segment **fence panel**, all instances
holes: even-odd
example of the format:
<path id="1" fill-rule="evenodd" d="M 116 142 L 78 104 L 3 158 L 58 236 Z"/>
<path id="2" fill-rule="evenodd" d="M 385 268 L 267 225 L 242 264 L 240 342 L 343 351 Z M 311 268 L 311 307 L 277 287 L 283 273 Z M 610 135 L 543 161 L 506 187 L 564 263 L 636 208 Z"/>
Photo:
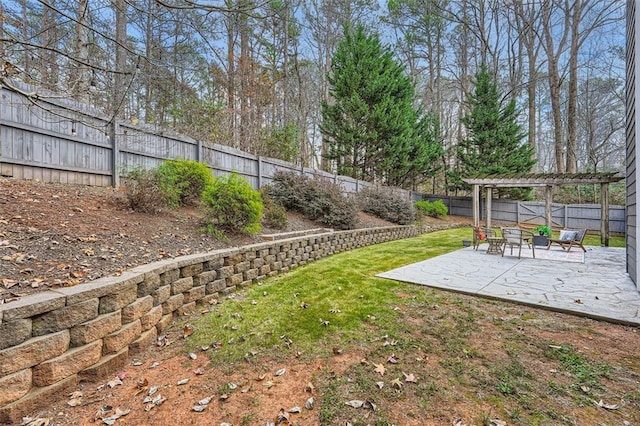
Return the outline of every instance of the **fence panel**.
<path id="1" fill-rule="evenodd" d="M 0 106 L 0 169 L 3 175 L 47 181 L 52 180 L 65 183 L 82 183 L 104 185 L 109 184 L 110 171 L 113 167 L 110 154 L 111 146 L 105 130 L 107 122 L 85 106 L 72 102 L 59 100 L 49 102 L 39 99 L 37 103 L 32 102 L 22 95 L 3 87 L 1 92 L 2 102 Z M 25 90 L 29 89 L 27 85 L 22 85 Z"/>
<path id="2" fill-rule="evenodd" d="M 350 193 L 378 185 L 265 157 L 259 158 L 251 154 L 229 147 L 195 140 L 156 129 L 150 126 L 133 124 L 120 121 L 113 123 L 89 106 L 58 98 L 43 92 L 35 103 L 20 93 L 3 86 L 0 93 L 0 174 L 14 177 L 64 183 L 79 183 L 91 185 L 117 185 L 119 174 L 134 167 L 155 168 L 165 159 L 187 159 L 205 162 L 217 176 L 234 172 L 245 178 L 255 188 L 271 183 L 275 172 L 279 170 L 296 172 L 310 177 L 317 176 L 325 178 L 340 185 L 344 191 Z M 492 200 L 492 216 L 497 222 L 544 223 L 544 203 Z M 600 230 L 600 205 L 565 205 L 553 204 L 553 227 L 577 227 Z M 471 197 L 455 197 L 421 194 L 395 188 L 394 192 L 409 200 L 426 199 L 432 201 L 440 199 L 446 204 L 451 215 L 473 217 Z M 610 206 L 610 228 L 612 232 L 623 233 L 625 229 L 625 208 L 621 206 Z M 34 87 L 18 82 L 13 83 L 25 91 L 37 91 Z M 482 205 L 481 215 L 485 212 Z"/>

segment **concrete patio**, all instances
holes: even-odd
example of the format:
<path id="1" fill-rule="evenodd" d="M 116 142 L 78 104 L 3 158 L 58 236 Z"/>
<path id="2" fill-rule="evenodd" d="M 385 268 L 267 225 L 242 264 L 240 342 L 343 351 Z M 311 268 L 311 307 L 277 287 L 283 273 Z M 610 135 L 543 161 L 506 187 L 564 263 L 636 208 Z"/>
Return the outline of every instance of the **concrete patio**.
<path id="1" fill-rule="evenodd" d="M 512 257 L 507 249 L 504 257 L 486 253 L 487 244 L 482 244 L 477 252 L 471 247 L 462 249 L 427 260 L 399 268 L 377 275 L 379 277 L 482 297 L 503 300 L 612 322 L 638 326 L 640 322 L 640 294 L 625 270 L 625 249 L 586 246 L 587 252 L 582 256 L 582 250 L 573 248 L 570 253 L 563 252 L 558 246 L 548 251 L 544 248 L 535 249 L 536 259 L 532 258 L 530 249 L 523 249 L 522 258 L 518 260 L 516 248 Z"/>

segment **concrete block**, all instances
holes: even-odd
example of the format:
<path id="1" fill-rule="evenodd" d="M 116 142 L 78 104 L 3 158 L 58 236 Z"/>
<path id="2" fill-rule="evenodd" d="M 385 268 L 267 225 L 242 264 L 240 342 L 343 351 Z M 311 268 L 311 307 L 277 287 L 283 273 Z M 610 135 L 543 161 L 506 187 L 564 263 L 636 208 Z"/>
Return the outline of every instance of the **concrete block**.
<path id="1" fill-rule="evenodd" d="M 103 345 L 102 341 L 98 340 L 87 345 L 71 349 L 58 357 L 41 363 L 33 368 L 33 385 L 40 387 L 48 386 L 65 379 L 98 362 L 101 358 Z"/>
<path id="2" fill-rule="evenodd" d="M 33 336 L 38 336 L 52 333 L 71 328 L 76 325 L 98 317 L 98 312 L 99 298 L 92 298 L 79 303 L 67 306 L 54 310 L 33 318 L 32 332 Z"/>
<path id="3" fill-rule="evenodd" d="M 122 325 L 121 316 L 121 311 L 114 312 L 98 316 L 96 319 L 78 325 L 70 329 L 70 342 L 72 347 L 81 346 L 103 338 L 105 336 L 119 329 Z"/>
<path id="4" fill-rule="evenodd" d="M 70 340 L 70 335 L 68 329 L 60 332 L 30 339 L 20 345 L 11 347 L 0 351 L 0 376 L 4 376 L 36 365 L 47 360 L 54 358 L 64 353 L 69 348 Z"/>

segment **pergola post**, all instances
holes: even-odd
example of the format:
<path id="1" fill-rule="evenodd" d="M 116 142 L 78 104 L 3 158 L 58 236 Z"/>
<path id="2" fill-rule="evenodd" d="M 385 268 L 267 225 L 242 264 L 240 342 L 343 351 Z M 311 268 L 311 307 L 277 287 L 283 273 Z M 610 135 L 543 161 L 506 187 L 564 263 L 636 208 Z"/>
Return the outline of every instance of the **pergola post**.
<path id="1" fill-rule="evenodd" d="M 491 227 L 491 210 L 492 188 L 525 187 L 545 187 L 545 224 L 551 228 L 553 223 L 552 212 L 552 191 L 554 186 L 563 185 L 588 184 L 601 184 L 601 222 L 600 229 L 602 246 L 609 246 L 609 184 L 623 180 L 625 178 L 612 172 L 608 173 L 578 174 L 559 175 L 551 174 L 526 174 L 521 176 L 499 175 L 463 178 L 464 182 L 473 186 L 473 203 L 474 225 L 479 227 L 480 219 L 480 187 L 487 188 L 486 216 L 487 227 Z M 565 211 L 565 227 L 566 225 L 566 209 Z"/>
<path id="2" fill-rule="evenodd" d="M 552 206 L 553 192 L 552 190 L 553 188 L 550 184 L 545 187 L 545 225 L 552 229 Z"/>
<path id="3" fill-rule="evenodd" d="M 601 227 L 600 231 L 601 237 L 601 244 L 608 248 L 609 244 L 609 198 L 608 183 L 601 183 Z"/>
<path id="4" fill-rule="evenodd" d="M 490 186 L 486 187 L 486 228 L 489 229 L 491 228 L 491 211 L 492 205 L 491 207 L 492 197 L 492 188 L 493 187 Z"/>
<path id="5" fill-rule="evenodd" d="M 473 187 L 473 218 L 474 226 L 479 227 L 480 225 L 480 214 L 479 216 L 480 208 L 480 202 L 479 197 L 480 193 L 480 189 L 479 185 L 474 184 Z"/>

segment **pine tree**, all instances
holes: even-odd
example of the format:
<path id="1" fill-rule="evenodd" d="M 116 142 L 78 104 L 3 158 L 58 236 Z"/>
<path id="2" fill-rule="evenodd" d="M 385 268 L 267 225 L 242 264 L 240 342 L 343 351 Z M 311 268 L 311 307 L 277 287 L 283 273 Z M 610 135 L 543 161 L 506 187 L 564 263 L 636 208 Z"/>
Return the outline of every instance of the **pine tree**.
<path id="1" fill-rule="evenodd" d="M 418 177 L 427 174 L 441 153 L 440 145 L 433 132 L 413 106 L 415 95 L 413 84 L 402 66 L 395 61 L 389 49 L 382 46 L 377 35 L 367 35 L 362 26 L 357 26 L 354 31 L 347 27 L 332 59 L 332 70 L 328 77 L 333 103 L 322 102 L 323 121 L 320 127 L 329 147 L 326 157 L 334 162 L 338 173 L 365 180 L 401 186 L 414 183 Z M 418 164 L 422 169 L 416 170 Z"/>
<path id="2" fill-rule="evenodd" d="M 503 106 L 496 83 L 485 66 L 482 66 L 476 77 L 475 92 L 469 96 L 470 112 L 462 120 L 468 132 L 469 137 L 462 140 L 457 147 L 459 166 L 455 174 L 457 178 L 456 183 L 460 189 L 465 187 L 460 177 L 468 176 L 506 174 L 523 174 L 530 173 L 535 162 L 532 146 L 522 142 L 526 135 L 518 121 L 518 111 L 513 99 Z M 523 196 L 522 190 L 503 191 L 502 195 Z"/>

